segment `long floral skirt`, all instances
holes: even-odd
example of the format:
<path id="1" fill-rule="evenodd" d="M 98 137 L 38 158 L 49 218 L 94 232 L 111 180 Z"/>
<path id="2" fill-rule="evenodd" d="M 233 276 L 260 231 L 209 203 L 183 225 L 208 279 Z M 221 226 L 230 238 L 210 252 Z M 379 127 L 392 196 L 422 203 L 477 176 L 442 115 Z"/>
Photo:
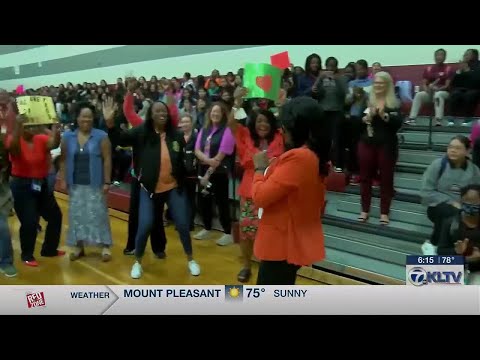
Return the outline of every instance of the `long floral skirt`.
<path id="1" fill-rule="evenodd" d="M 239 223 L 240 241 L 254 241 L 258 227 L 258 209 L 254 205 L 253 200 L 249 198 L 245 198 L 241 197 L 240 202 L 240 214 Z"/>
<path id="2" fill-rule="evenodd" d="M 105 197 L 102 188 L 96 188 L 86 185 L 72 185 L 69 189 L 69 226 L 67 238 L 67 245 L 72 246 L 76 246 L 80 242 L 85 245 L 102 246 L 108 246 L 112 245 L 112 239 L 109 215 Z"/>

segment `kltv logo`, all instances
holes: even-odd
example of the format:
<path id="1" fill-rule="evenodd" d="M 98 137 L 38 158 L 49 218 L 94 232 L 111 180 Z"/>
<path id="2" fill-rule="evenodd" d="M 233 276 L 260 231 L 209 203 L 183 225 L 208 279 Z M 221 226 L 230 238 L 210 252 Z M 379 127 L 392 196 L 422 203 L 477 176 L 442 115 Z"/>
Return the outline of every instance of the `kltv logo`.
<path id="1" fill-rule="evenodd" d="M 30 293 L 26 295 L 28 308 L 40 307 L 44 307 L 46 306 L 45 297 L 43 292 L 33 292 L 35 293 Z"/>
<path id="2" fill-rule="evenodd" d="M 415 267 L 410 270 L 408 275 L 408 279 L 411 284 L 417 286 L 421 286 L 429 284 L 454 284 L 463 285 L 463 279 L 464 271 L 427 271 L 420 267 Z"/>

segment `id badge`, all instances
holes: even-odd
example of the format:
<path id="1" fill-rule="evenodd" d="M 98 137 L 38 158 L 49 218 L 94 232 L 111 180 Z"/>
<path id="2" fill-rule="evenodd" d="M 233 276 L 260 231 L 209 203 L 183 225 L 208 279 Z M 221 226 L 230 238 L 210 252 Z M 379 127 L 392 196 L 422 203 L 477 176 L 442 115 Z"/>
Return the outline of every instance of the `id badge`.
<path id="1" fill-rule="evenodd" d="M 33 180 L 32 183 L 32 191 L 37 192 L 41 192 L 42 188 L 42 186 L 41 182 L 37 180 Z"/>

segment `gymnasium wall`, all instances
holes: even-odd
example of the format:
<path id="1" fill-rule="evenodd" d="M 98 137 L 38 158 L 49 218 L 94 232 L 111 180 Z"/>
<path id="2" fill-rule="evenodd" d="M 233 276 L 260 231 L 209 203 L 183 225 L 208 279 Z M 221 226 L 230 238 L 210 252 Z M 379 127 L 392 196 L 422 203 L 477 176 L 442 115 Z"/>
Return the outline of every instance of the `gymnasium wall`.
<path id="1" fill-rule="evenodd" d="M 28 88 L 37 88 L 44 85 L 56 85 L 70 81 L 76 83 L 99 81 L 103 79 L 112 84 L 118 78 L 127 75 L 144 76 L 148 78 L 152 76 L 181 77 L 186 70 L 194 76 L 200 74 L 209 75 L 214 68 L 224 74 L 229 71 L 235 72 L 247 62 L 269 62 L 269 55 L 288 50 L 293 64 L 304 66 L 307 55 L 316 52 L 325 60 L 329 56 L 336 56 L 342 68 L 350 61 L 355 61 L 361 58 L 366 59 L 370 64 L 376 60 L 386 66 L 397 66 L 431 64 L 433 60 L 433 52 L 439 48 L 445 48 L 448 52 L 448 62 L 457 62 L 467 48 L 480 48 L 480 45 L 0 45 L 0 87 L 10 90 L 21 84 Z"/>

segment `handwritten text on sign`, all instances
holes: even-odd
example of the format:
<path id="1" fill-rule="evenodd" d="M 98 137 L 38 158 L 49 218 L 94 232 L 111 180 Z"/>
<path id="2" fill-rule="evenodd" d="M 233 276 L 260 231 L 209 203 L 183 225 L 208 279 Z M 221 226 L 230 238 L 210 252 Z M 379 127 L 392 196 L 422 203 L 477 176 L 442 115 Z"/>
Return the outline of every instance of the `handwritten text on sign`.
<path id="1" fill-rule="evenodd" d="M 28 118 L 28 122 L 24 125 L 32 125 L 51 124 L 57 122 L 57 117 L 52 97 L 38 96 L 24 96 L 17 98 L 18 109 L 20 114 L 25 114 Z"/>

